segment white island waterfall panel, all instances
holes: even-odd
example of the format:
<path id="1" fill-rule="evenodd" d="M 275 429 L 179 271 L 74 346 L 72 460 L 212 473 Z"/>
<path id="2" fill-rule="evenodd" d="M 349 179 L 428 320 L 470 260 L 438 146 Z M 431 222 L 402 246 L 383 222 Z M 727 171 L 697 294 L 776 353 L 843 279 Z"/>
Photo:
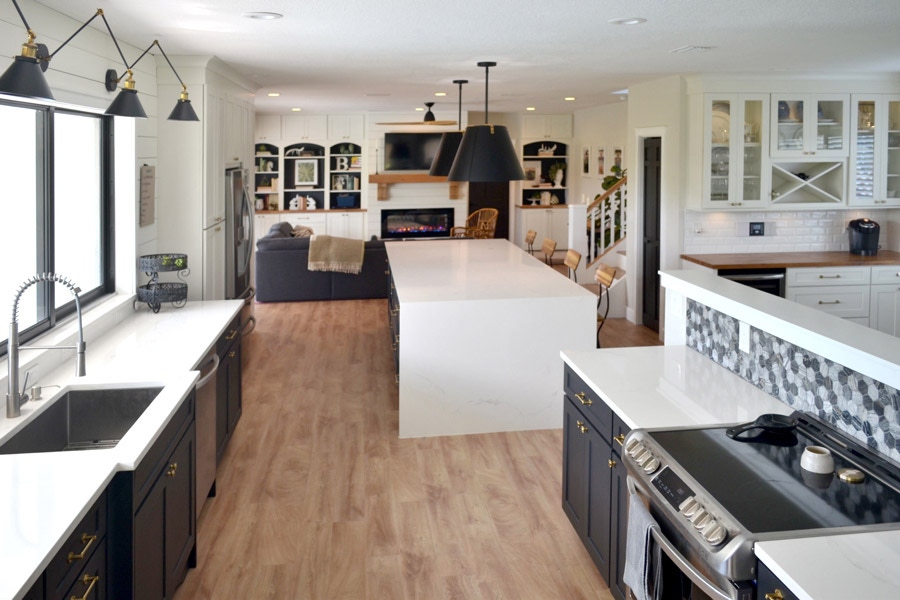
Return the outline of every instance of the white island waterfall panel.
<path id="1" fill-rule="evenodd" d="M 441 240 L 431 241 L 390 242 L 386 246 L 400 307 L 399 380 L 399 437 L 416 437 L 555 428 L 562 427 L 561 350 L 593 350 L 596 342 L 596 296 L 506 240 Z"/>

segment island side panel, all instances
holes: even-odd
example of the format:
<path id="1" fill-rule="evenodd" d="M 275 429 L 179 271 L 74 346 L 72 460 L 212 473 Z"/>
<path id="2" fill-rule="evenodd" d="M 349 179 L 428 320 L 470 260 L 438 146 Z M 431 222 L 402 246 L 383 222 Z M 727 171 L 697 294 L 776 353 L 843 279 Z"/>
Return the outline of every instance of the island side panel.
<path id="1" fill-rule="evenodd" d="M 401 438 L 557 428 L 562 426 L 562 393 L 560 389 L 561 350 L 586 350 L 595 348 L 596 298 L 586 294 L 565 298 L 543 298 L 401 303 L 400 317 L 399 434 Z"/>

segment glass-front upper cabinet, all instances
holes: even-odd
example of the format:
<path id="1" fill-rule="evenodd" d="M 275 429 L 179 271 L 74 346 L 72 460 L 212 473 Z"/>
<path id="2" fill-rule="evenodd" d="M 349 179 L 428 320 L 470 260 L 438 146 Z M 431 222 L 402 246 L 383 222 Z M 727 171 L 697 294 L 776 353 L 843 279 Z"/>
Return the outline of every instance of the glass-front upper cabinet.
<path id="1" fill-rule="evenodd" d="M 856 206 L 900 206 L 900 96 L 874 95 L 853 95 L 851 103 L 852 126 L 851 143 L 849 204 Z"/>
<path id="2" fill-rule="evenodd" d="M 770 132 L 771 138 L 770 157 L 777 158 L 820 157 L 847 157 L 849 153 L 849 94 L 772 94 L 771 99 L 771 107 L 772 115 Z"/>
<path id="3" fill-rule="evenodd" d="M 765 205 L 768 191 L 768 180 L 763 151 L 766 141 L 769 103 L 767 95 L 717 94 L 705 94 L 704 99 L 704 179 L 703 208 L 724 209 L 757 208 Z"/>

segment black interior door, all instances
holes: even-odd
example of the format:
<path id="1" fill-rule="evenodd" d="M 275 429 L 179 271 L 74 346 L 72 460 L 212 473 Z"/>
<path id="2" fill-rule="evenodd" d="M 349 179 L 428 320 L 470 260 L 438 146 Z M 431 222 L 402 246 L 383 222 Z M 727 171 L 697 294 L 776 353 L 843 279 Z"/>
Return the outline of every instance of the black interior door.
<path id="1" fill-rule="evenodd" d="M 642 324 L 655 331 L 659 330 L 660 287 L 658 271 L 660 267 L 660 177 L 661 155 L 661 137 L 645 138 L 643 145 L 643 205 L 644 209 L 643 228 L 643 265 L 642 298 L 643 303 Z"/>
<path id="2" fill-rule="evenodd" d="M 484 182 L 480 183 L 470 182 L 468 186 L 469 194 L 469 213 L 473 212 L 482 208 L 496 208 L 499 212 L 494 238 L 509 239 L 509 182 Z"/>

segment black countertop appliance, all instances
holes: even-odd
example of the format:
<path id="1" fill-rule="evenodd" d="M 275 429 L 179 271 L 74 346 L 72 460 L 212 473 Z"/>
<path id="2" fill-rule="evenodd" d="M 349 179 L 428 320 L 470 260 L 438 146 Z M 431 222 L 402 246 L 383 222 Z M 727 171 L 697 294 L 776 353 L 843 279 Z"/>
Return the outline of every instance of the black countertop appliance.
<path id="1" fill-rule="evenodd" d="M 849 241 L 850 254 L 866 256 L 873 256 L 877 254 L 879 238 L 880 228 L 879 224 L 867 218 L 851 220 L 848 225 Z"/>

